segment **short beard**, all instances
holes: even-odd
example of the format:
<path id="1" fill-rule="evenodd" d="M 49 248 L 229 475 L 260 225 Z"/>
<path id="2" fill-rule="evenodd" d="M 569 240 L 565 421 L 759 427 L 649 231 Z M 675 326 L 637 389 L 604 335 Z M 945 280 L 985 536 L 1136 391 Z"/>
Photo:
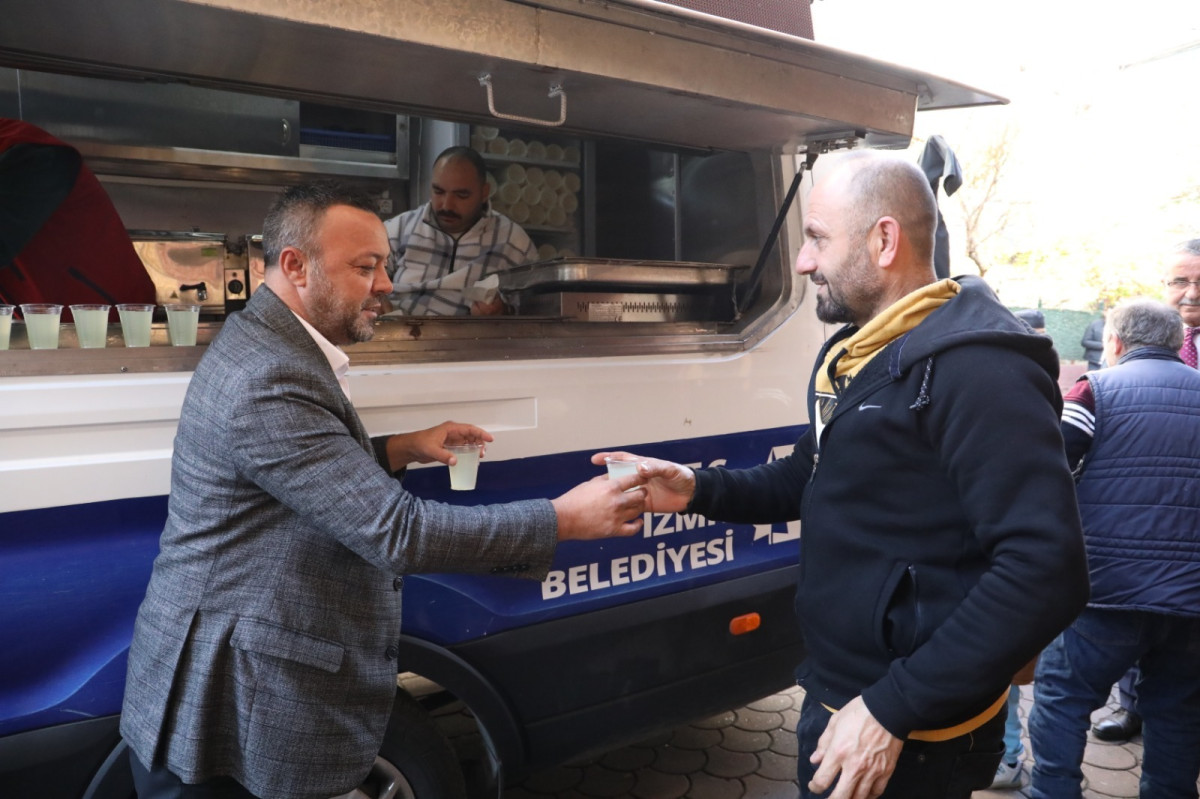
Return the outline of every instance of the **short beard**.
<path id="1" fill-rule="evenodd" d="M 817 294 L 816 316 L 821 322 L 831 324 L 856 323 L 861 314 L 851 305 L 855 299 L 861 304 L 866 301 L 865 295 L 877 288 L 871 285 L 875 277 L 873 268 L 865 251 L 856 262 L 843 268 L 839 283 L 845 290 L 835 294 L 833 286 L 827 279 L 825 283 L 826 295 Z"/>
<path id="2" fill-rule="evenodd" d="M 832 324 L 849 323 L 854 321 L 851 310 L 845 305 L 833 297 L 830 293 L 824 296 L 818 294 L 816 313 L 818 320 L 824 323 Z"/>
<path id="3" fill-rule="evenodd" d="M 344 344 L 369 341 L 373 338 L 375 331 L 371 321 L 362 316 L 363 304 L 351 309 L 349 304 L 339 304 L 331 282 L 328 278 L 320 261 L 313 259 L 310 263 L 310 278 L 313 284 L 313 297 L 310 312 L 314 318 L 309 322 L 330 341 L 335 344 Z"/>

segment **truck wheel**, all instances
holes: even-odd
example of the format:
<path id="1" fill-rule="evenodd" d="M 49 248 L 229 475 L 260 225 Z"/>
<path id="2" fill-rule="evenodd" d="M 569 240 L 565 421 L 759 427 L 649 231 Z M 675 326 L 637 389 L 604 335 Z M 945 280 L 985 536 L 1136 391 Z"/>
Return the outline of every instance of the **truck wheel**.
<path id="1" fill-rule="evenodd" d="M 468 799 L 464 775 L 453 747 L 418 702 L 403 690 L 398 690 L 381 749 L 366 783 L 372 790 L 364 792 L 378 799 Z"/>
<path id="2" fill-rule="evenodd" d="M 83 795 L 83 799 L 135 799 L 135 794 L 132 775 L 129 764 L 130 753 L 126 742 L 121 740 L 99 769 Z"/>

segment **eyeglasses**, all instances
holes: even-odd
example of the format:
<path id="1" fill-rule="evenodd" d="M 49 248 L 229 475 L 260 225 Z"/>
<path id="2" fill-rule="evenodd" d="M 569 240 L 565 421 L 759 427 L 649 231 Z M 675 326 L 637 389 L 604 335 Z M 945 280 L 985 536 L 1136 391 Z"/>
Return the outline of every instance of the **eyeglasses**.
<path id="1" fill-rule="evenodd" d="M 1169 288 L 1182 291 L 1186 291 L 1191 285 L 1200 289 L 1200 280 L 1189 280 L 1182 278 L 1175 278 L 1166 282 L 1166 284 Z"/>

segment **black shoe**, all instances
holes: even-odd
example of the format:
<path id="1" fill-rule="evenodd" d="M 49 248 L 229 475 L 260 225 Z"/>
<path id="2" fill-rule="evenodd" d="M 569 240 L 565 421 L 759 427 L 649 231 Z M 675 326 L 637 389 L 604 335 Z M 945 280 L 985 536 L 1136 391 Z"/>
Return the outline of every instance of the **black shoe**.
<path id="1" fill-rule="evenodd" d="M 1108 742 L 1126 742 L 1141 732 L 1142 726 L 1142 719 L 1138 714 L 1124 710 L 1118 710 L 1108 718 L 1098 722 L 1092 726 L 1092 732 L 1096 739 Z"/>

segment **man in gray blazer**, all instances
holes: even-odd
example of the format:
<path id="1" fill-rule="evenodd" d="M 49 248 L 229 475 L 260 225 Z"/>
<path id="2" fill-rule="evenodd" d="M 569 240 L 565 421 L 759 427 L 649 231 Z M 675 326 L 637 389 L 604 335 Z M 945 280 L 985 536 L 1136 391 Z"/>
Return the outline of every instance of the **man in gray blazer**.
<path id="1" fill-rule="evenodd" d="M 418 572 L 481 572 L 541 579 L 549 569 L 557 540 L 634 534 L 646 498 L 636 475 L 617 482 L 598 477 L 556 498 L 477 507 L 454 506 L 415 498 L 393 476 L 410 462 L 451 462 L 446 444 L 492 439 L 479 427 L 449 422 L 420 432 L 370 439 L 351 404 L 344 375 L 349 361 L 337 346 L 371 338 L 381 299 L 392 289 L 385 270 L 391 248 L 370 197 L 336 184 L 320 183 L 286 190 L 263 224 L 267 279 L 242 312 L 229 317 L 196 369 L 184 402 L 174 449 L 168 517 L 131 646 L 121 730 L 128 743 L 139 796 L 249 796 L 277 799 L 329 797 L 350 791 L 366 776 L 382 742 L 396 688 L 396 647 L 401 620 L 399 575 Z"/>

